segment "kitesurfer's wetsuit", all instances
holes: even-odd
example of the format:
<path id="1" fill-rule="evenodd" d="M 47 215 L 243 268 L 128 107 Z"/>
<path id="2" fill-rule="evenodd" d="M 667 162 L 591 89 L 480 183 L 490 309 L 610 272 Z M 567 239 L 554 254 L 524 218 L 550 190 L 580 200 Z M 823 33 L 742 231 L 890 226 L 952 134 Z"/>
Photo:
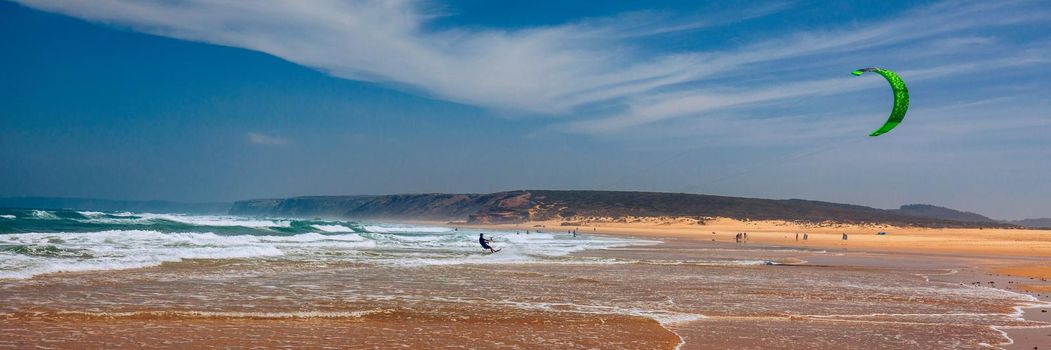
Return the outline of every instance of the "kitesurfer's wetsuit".
<path id="1" fill-rule="evenodd" d="M 494 251 L 494 249 L 490 246 L 488 244 L 489 241 L 485 239 L 483 234 L 480 234 L 479 238 L 479 242 L 483 248 L 491 251 Z"/>

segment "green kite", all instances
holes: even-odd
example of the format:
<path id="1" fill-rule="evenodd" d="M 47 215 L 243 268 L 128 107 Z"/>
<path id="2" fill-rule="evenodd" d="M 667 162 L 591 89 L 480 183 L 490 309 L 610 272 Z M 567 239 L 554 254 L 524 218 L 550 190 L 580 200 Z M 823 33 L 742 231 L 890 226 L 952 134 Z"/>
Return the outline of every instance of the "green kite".
<path id="1" fill-rule="evenodd" d="M 866 72 L 875 72 L 883 76 L 891 85 L 894 96 L 894 101 L 893 108 L 889 117 L 884 125 L 870 134 L 869 136 L 879 136 L 891 130 L 903 121 L 909 105 L 909 94 L 904 81 L 894 72 L 886 69 L 885 68 L 865 68 L 856 70 L 851 73 L 855 76 L 859 76 Z"/>

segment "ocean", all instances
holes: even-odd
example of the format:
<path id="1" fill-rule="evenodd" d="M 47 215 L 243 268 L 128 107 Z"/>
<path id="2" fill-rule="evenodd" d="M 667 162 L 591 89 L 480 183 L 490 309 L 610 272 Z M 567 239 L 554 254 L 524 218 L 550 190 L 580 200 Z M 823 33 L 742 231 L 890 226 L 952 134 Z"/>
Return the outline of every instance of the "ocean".
<path id="1" fill-rule="evenodd" d="M 341 261 L 408 266 L 476 263 L 603 262 L 595 259 L 571 258 L 570 253 L 584 250 L 659 243 L 646 240 L 560 233 L 537 233 L 534 227 L 513 232 L 339 220 L 270 218 L 231 216 L 27 209 L 0 209 L 0 278 L 23 279 L 46 273 L 128 269 L 145 267 L 190 259 L 253 259 L 319 261 Z M 478 243 L 479 233 L 485 233 L 501 251 L 495 254 L 487 254 Z"/>

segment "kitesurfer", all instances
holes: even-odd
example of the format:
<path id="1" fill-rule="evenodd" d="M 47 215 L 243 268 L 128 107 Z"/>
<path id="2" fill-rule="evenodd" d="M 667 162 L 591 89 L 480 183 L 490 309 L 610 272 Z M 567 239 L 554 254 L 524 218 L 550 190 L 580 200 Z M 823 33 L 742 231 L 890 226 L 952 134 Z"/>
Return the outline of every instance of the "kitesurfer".
<path id="1" fill-rule="evenodd" d="M 480 233 L 479 238 L 479 242 L 483 249 L 487 249 L 492 253 L 498 252 L 488 244 L 492 242 L 492 241 L 488 239 L 484 238 L 484 233 Z"/>

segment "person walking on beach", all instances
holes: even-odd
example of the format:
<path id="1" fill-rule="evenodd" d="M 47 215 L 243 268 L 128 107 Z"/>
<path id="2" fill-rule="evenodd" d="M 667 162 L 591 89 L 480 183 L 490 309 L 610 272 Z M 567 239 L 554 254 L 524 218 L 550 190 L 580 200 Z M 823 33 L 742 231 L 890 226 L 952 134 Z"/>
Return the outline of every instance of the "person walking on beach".
<path id="1" fill-rule="evenodd" d="M 492 241 L 488 239 L 484 238 L 484 233 L 480 233 L 479 238 L 479 242 L 483 249 L 487 249 L 492 253 L 498 252 L 488 244 L 492 242 Z"/>
<path id="2" fill-rule="evenodd" d="M 795 236 L 795 240 L 798 241 L 799 241 L 799 233 L 796 233 Z"/>
<path id="3" fill-rule="evenodd" d="M 804 233 L 803 235 L 803 239 L 804 241 L 808 240 L 808 233 Z"/>

